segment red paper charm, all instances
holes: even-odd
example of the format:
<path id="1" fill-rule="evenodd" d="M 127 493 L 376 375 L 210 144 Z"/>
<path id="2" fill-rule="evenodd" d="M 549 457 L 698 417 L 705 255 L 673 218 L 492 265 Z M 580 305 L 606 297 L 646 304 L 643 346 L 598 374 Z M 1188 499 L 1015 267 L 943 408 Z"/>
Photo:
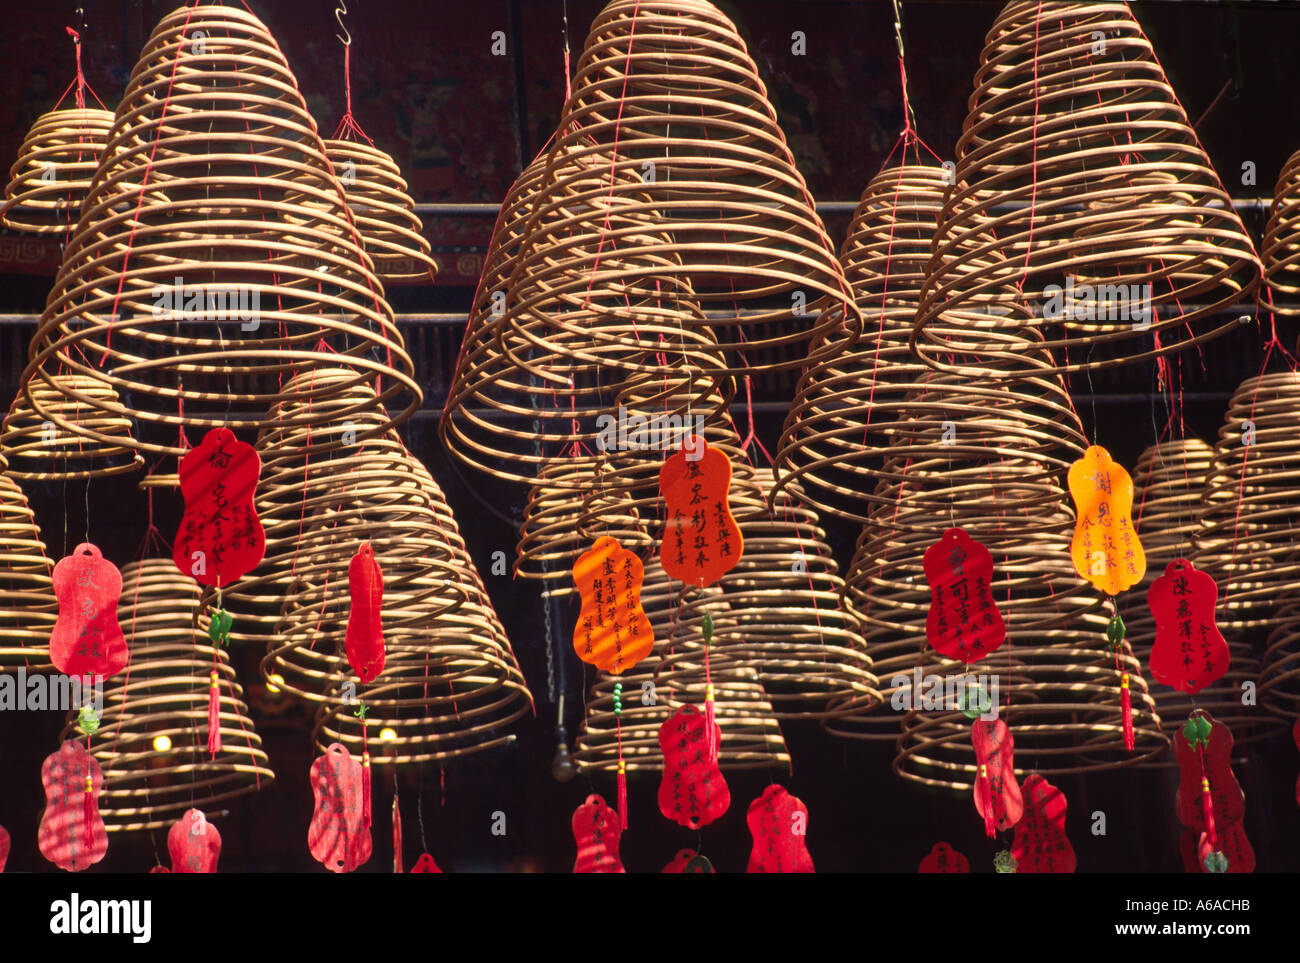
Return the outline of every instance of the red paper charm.
<path id="1" fill-rule="evenodd" d="M 1113 460 L 1105 448 L 1094 445 L 1068 471 L 1068 485 L 1076 506 L 1076 527 L 1071 547 L 1072 560 L 1079 575 L 1092 583 L 1101 592 L 1112 597 L 1138 583 L 1146 572 L 1145 556 L 1132 521 L 1133 482 L 1127 471 Z"/>
<path id="2" fill-rule="evenodd" d="M 1006 638 L 1005 624 L 990 594 L 994 560 L 986 548 L 960 528 L 951 528 L 925 551 L 923 565 L 931 592 L 931 602 L 926 621 L 927 638 L 931 646 L 944 657 L 970 664 L 996 650 Z"/>
<path id="3" fill-rule="evenodd" d="M 98 808 L 98 798 L 103 782 L 103 775 L 98 762 L 77 740 L 67 740 L 43 762 L 41 774 L 46 796 L 46 805 L 38 830 L 38 846 L 44 858 L 69 871 L 81 871 L 103 859 L 108 845 L 106 829 Z"/>
<path id="4" fill-rule="evenodd" d="M 181 572 L 207 586 L 228 586 L 261 563 L 265 550 L 265 535 L 254 505 L 254 495 L 260 473 L 260 460 L 253 446 L 236 438 L 230 428 L 218 427 L 209 431 L 200 445 L 184 455 L 179 466 L 180 485 L 186 508 L 174 544 L 173 559 Z"/>
<path id="5" fill-rule="evenodd" d="M 923 874 L 946 873 L 969 873 L 970 869 L 968 859 L 945 842 L 937 842 L 927 856 L 923 858 L 918 868 L 918 872 Z"/>
<path id="6" fill-rule="evenodd" d="M 345 645 L 348 661 L 362 683 L 369 683 L 382 671 L 385 661 L 385 649 L 381 622 L 383 591 L 383 577 L 369 542 L 364 542 L 349 564 L 349 581 L 351 608 L 346 631 Z"/>
<path id="7" fill-rule="evenodd" d="M 1214 579 L 1184 559 L 1175 559 L 1166 566 L 1165 574 L 1154 581 L 1148 590 L 1148 604 L 1156 623 L 1156 634 L 1150 656 L 1150 669 L 1155 680 L 1183 692 L 1194 694 L 1223 675 L 1229 666 L 1229 649 L 1215 622 L 1215 609 L 1218 593 Z"/>
<path id="8" fill-rule="evenodd" d="M 618 674 L 633 666 L 650 652 L 654 639 L 652 627 L 642 607 L 640 596 L 643 577 L 643 564 L 637 556 L 625 549 L 612 536 L 602 536 L 596 540 L 592 548 L 578 558 L 573 569 L 573 578 L 582 600 L 574 637 L 574 648 L 581 659 L 609 673 Z"/>
<path id="9" fill-rule="evenodd" d="M 750 804 L 746 820 L 753 839 L 753 846 L 747 868 L 747 873 L 815 873 L 813 861 L 806 847 L 807 808 L 799 799 L 787 793 L 783 787 L 773 784 Z"/>
<path id="10" fill-rule="evenodd" d="M 82 543 L 54 567 L 53 586 L 59 605 L 59 614 L 51 634 L 50 645 L 51 662 L 61 671 L 70 676 L 111 676 L 121 671 L 128 661 L 128 652 L 124 636 L 117 619 L 117 607 L 122 587 L 122 578 L 117 568 L 102 556 L 100 549 L 91 543 Z"/>
<path id="11" fill-rule="evenodd" d="M 664 770 L 658 794 L 659 807 L 664 817 L 692 829 L 697 829 L 714 821 L 726 812 L 730 803 L 729 790 L 715 757 L 707 751 L 706 732 L 706 718 L 692 705 L 683 705 L 660 726 L 658 740 L 664 756 Z M 714 724 L 714 739 L 720 739 L 718 727 Z"/>
<path id="12" fill-rule="evenodd" d="M 684 448 L 667 459 L 660 469 L 660 490 L 665 502 L 666 523 L 661 550 L 661 565 L 667 574 L 691 586 L 706 587 L 713 584 L 735 566 L 743 551 L 743 538 L 729 508 L 729 489 L 732 472 L 730 460 L 721 450 L 711 447 L 700 436 L 694 436 Z"/>
<path id="13" fill-rule="evenodd" d="M 421 854 L 412 868 L 410 873 L 443 873 L 437 865 L 432 856 L 427 852 Z"/>
<path id="14" fill-rule="evenodd" d="M 172 871 L 176 873 L 215 873 L 221 849 L 221 837 L 215 826 L 209 823 L 203 813 L 197 809 L 189 809 L 169 830 L 167 841 L 172 864 Z"/>
<path id="15" fill-rule="evenodd" d="M 372 851 L 371 832 L 363 817 L 362 766 L 342 744 L 335 743 L 311 765 L 310 775 L 315 801 L 315 809 L 309 829 L 309 847 L 313 857 L 334 872 L 351 872 L 370 858 Z"/>
<path id="16" fill-rule="evenodd" d="M 577 850 L 573 873 L 626 873 L 618 853 L 622 831 L 619 814 L 609 807 L 601 796 L 593 794 L 574 812 L 571 823 Z"/>
<path id="17" fill-rule="evenodd" d="M 1233 738 L 1227 726 L 1214 720 L 1206 711 L 1197 709 L 1192 712 L 1187 722 L 1174 740 L 1175 759 L 1179 767 L 1179 784 L 1175 800 L 1177 817 L 1187 830 L 1182 841 L 1183 856 L 1190 872 L 1207 872 L 1201 850 L 1207 855 L 1222 854 L 1226 859 L 1228 873 L 1248 873 L 1254 870 L 1255 856 L 1243 828 L 1245 809 L 1244 795 L 1231 769 Z"/>
<path id="18" fill-rule="evenodd" d="M 977 760 L 977 771 L 974 789 L 975 804 L 978 812 L 984 818 L 986 834 L 991 837 L 1014 826 L 1023 816 L 1023 802 L 1020 788 L 1015 775 L 1013 758 L 1014 740 L 1005 723 L 1000 718 L 992 721 L 976 720 L 972 727 L 972 740 Z"/>
<path id="19" fill-rule="evenodd" d="M 679 851 L 673 859 L 662 869 L 662 874 L 684 873 L 684 869 L 688 862 L 696 856 L 695 850 L 685 849 Z"/>
<path id="20" fill-rule="evenodd" d="M 10 850 L 10 836 L 3 826 L 0 826 L 0 872 L 1 874 L 4 870 Z"/>
<path id="21" fill-rule="evenodd" d="M 1011 854 L 1017 861 L 1017 873 L 1074 873 L 1077 865 L 1076 857 L 1065 831 L 1067 801 L 1063 792 L 1035 773 L 1028 777 L 1023 787 L 1025 802 L 1023 817 L 1016 825 Z"/>

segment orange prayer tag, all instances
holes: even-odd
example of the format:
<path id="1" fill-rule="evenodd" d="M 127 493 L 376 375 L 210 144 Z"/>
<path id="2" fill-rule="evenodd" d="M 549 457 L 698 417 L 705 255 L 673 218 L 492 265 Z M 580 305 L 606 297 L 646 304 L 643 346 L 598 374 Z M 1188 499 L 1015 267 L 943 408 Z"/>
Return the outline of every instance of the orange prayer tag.
<path id="1" fill-rule="evenodd" d="M 679 451 L 666 460 L 660 470 L 660 491 L 665 501 L 666 523 L 661 550 L 661 563 L 667 574 L 692 586 L 705 587 L 712 585 L 736 565 L 743 551 L 743 538 L 729 508 L 729 491 L 732 469 L 729 459 L 721 450 L 712 447 L 696 435 Z"/>
<path id="2" fill-rule="evenodd" d="M 1093 445 L 1085 452 L 1084 457 L 1071 466 L 1068 473 L 1068 485 L 1076 506 L 1077 518 L 1071 553 L 1076 572 L 1103 593 L 1113 596 L 1138 583 L 1145 573 L 1146 561 L 1131 515 L 1134 490 L 1131 478 L 1125 469 L 1113 460 L 1105 448 Z"/>
<path id="3" fill-rule="evenodd" d="M 582 660 L 606 672 L 618 674 L 631 667 L 649 654 L 654 642 L 653 630 L 641 604 L 643 565 L 640 559 L 611 536 L 602 536 L 574 563 L 573 578 L 581 597 L 581 608 L 574 634 L 574 649 Z"/>

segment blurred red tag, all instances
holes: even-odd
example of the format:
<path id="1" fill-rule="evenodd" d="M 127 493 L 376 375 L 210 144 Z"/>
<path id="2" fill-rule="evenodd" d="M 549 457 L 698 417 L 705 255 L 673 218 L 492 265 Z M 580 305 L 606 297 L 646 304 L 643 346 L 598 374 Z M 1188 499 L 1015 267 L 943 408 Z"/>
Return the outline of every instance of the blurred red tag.
<path id="1" fill-rule="evenodd" d="M 309 829 L 309 848 L 313 857 L 334 872 L 351 872 L 370 858 L 372 851 L 370 828 L 363 823 L 362 766 L 343 745 L 334 742 L 311 766 L 310 775 L 315 801 L 315 808 Z"/>
<path id="2" fill-rule="evenodd" d="M 1017 861 L 1017 873 L 1074 873 L 1078 864 L 1065 830 L 1067 803 L 1064 793 L 1037 774 L 1028 777 L 1022 788 L 1025 801 L 1023 817 L 1017 822 L 1011 852 Z"/>
<path id="3" fill-rule="evenodd" d="M 46 805 L 38 830 L 39 850 L 46 859 L 68 871 L 80 871 L 102 860 L 108 848 L 107 832 L 98 808 L 98 799 L 103 783 L 103 775 L 99 763 L 77 740 L 67 740 L 43 762 L 41 775 L 46 797 Z"/>
<path id="4" fill-rule="evenodd" d="M 673 859 L 662 869 L 662 874 L 666 874 L 683 873 L 687 864 L 696 856 L 695 850 L 685 849 L 679 851 Z"/>
<path id="5" fill-rule="evenodd" d="M 743 553 L 743 538 L 729 508 L 729 490 L 732 472 L 731 460 L 720 450 L 709 446 L 702 437 L 694 436 L 683 449 L 666 459 L 660 470 L 660 490 L 665 502 L 666 523 L 661 549 L 661 563 L 666 574 L 691 586 L 706 587 L 713 584 L 735 566 Z M 703 455 L 693 460 L 689 457 L 702 451 Z"/>
<path id="6" fill-rule="evenodd" d="M 1078 574 L 1089 581 L 1102 593 L 1113 596 L 1140 582 L 1146 570 L 1145 555 L 1132 522 L 1133 483 L 1127 471 L 1113 459 L 1104 447 L 1095 445 L 1088 448 L 1081 459 L 1072 464 L 1067 475 L 1068 485 L 1076 506 L 1076 527 L 1071 546 L 1072 559 Z"/>
<path id="7" fill-rule="evenodd" d="M 1229 728 L 1206 714 L 1212 725 L 1205 752 L 1204 778 L 1209 780 L 1216 832 L 1223 825 L 1242 821 L 1245 812 L 1244 795 L 1231 769 L 1231 755 L 1234 741 Z M 1207 831 L 1202 800 L 1202 768 L 1199 750 L 1189 746 L 1187 738 L 1180 732 L 1174 736 L 1174 756 L 1180 772 L 1179 784 L 1176 795 L 1176 811 L 1180 823 L 1199 832 Z"/>
<path id="8" fill-rule="evenodd" d="M 427 852 L 421 854 L 412 868 L 410 873 L 443 873 L 437 865 L 432 856 Z"/>
<path id="9" fill-rule="evenodd" d="M 117 618 L 117 607 L 122 587 L 122 578 L 117 568 L 102 556 L 100 549 L 91 543 L 82 543 L 68 556 L 58 562 L 53 571 L 53 586 L 59 605 L 59 613 L 50 638 L 51 662 L 62 672 L 71 676 L 112 676 L 124 669 L 129 657 L 125 639 Z"/>
<path id="10" fill-rule="evenodd" d="M 658 740 L 664 756 L 664 768 L 658 795 L 659 807 L 665 818 L 692 829 L 697 829 L 714 821 L 726 812 L 730 803 L 730 792 L 717 762 L 708 751 L 705 716 L 691 704 L 682 706 L 660 726 Z M 713 739 L 716 746 L 720 738 L 720 730 L 715 722 Z"/>
<path id="11" fill-rule="evenodd" d="M 1164 575 L 1152 582 L 1148 592 L 1148 605 L 1156 623 L 1156 633 L 1149 660 L 1152 675 L 1157 682 L 1193 695 L 1223 675 L 1229 667 L 1230 656 L 1228 647 L 1215 621 L 1218 590 L 1213 578 L 1184 559 L 1176 559 L 1167 564 Z"/>
<path id="12" fill-rule="evenodd" d="M 0 826 L 0 872 L 1 874 L 4 870 L 10 850 L 10 836 L 3 826 Z"/>
<path id="13" fill-rule="evenodd" d="M 575 810 L 571 824 L 577 850 L 573 873 L 626 873 L 619 855 L 619 849 L 622 831 L 619 814 L 607 804 L 601 796 L 594 794 L 587 797 L 585 802 Z"/>
<path id="14" fill-rule="evenodd" d="M 197 809 L 190 809 L 170 828 L 167 839 L 168 848 L 172 864 L 172 871 L 176 873 L 215 873 L 221 850 L 221 837 L 215 826 L 209 823 L 203 813 Z"/>
<path id="15" fill-rule="evenodd" d="M 802 801 L 786 792 L 782 786 L 772 784 L 749 807 L 746 820 L 753 839 L 753 845 L 747 868 L 747 873 L 815 873 L 813 861 L 806 847 L 807 818 L 808 812 Z"/>
<path id="16" fill-rule="evenodd" d="M 641 596 L 644 566 L 637 556 L 624 548 L 612 536 L 602 536 L 574 563 L 573 578 L 581 597 L 581 607 L 574 633 L 574 648 L 581 659 L 609 673 L 618 674 L 633 666 L 649 653 L 654 643 L 653 629 L 642 607 Z"/>
<path id="17" fill-rule="evenodd" d="M 1000 718 L 990 721 L 978 719 L 973 723 L 971 736 L 978 767 L 974 789 L 975 802 L 978 813 L 985 819 L 986 831 L 990 826 L 997 831 L 1004 831 L 1013 827 L 1021 819 L 1024 809 L 1021 791 L 1014 772 L 1014 739 L 1004 722 Z"/>
<path id="18" fill-rule="evenodd" d="M 1231 822 L 1216 827 L 1218 851 L 1223 853 L 1227 860 L 1227 873 L 1248 874 L 1254 872 L 1256 865 L 1255 853 L 1245 833 L 1243 822 Z M 1180 839 L 1180 851 L 1186 872 L 1209 874 L 1203 862 L 1206 856 L 1215 851 L 1211 848 L 1207 835 L 1192 828 L 1185 828 Z"/>
<path id="19" fill-rule="evenodd" d="M 968 664 L 977 661 L 997 649 L 1006 638 L 1005 625 L 991 594 L 993 559 L 986 548 L 959 527 L 948 530 L 925 551 L 922 564 L 932 593 L 926 621 L 927 638 L 931 646 L 943 656 Z"/>
<path id="20" fill-rule="evenodd" d="M 918 868 L 918 872 L 923 874 L 946 873 L 970 873 L 969 863 L 966 857 L 953 849 L 947 842 L 937 842 L 927 856 L 923 858 Z"/>
<path id="21" fill-rule="evenodd" d="M 149 870 L 149 874 L 169 874 L 171 871 L 167 868 L 161 865 L 156 865 Z"/>
<path id="22" fill-rule="evenodd" d="M 180 488 L 185 501 L 185 510 L 174 545 L 173 559 L 181 572 L 204 585 L 228 587 L 261 562 L 265 551 L 265 535 L 254 504 L 254 496 L 260 473 L 260 460 L 253 446 L 238 440 L 229 428 L 220 427 L 209 430 L 200 445 L 184 455 L 179 466 Z"/>
<path id="23" fill-rule="evenodd" d="M 364 542 L 349 563 L 350 611 L 345 640 L 346 654 L 350 665 L 362 683 L 369 683 L 382 671 L 385 661 L 385 651 L 382 623 L 383 577 L 369 542 Z"/>

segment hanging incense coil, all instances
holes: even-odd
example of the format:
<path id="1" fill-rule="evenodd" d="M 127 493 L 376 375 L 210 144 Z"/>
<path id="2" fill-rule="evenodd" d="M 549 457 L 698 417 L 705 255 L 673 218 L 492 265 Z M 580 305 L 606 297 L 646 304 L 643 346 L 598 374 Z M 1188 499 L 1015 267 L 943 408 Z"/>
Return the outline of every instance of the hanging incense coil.
<path id="1" fill-rule="evenodd" d="M 598 671 L 587 703 L 586 714 L 575 745 L 574 760 L 580 770 L 617 771 L 621 722 L 622 753 L 628 772 L 662 770 L 663 758 L 658 739 L 660 727 L 683 703 L 703 707 L 707 688 L 703 677 L 659 680 L 655 666 L 697 629 L 682 620 L 683 595 L 691 598 L 700 619 L 707 610 L 715 620 L 715 633 L 735 625 L 734 615 L 718 587 L 698 591 L 668 577 L 656 557 L 647 563 L 640 600 L 655 632 L 655 645 L 649 656 L 620 676 Z M 718 765 L 727 771 L 790 766 L 790 759 L 775 712 L 755 669 L 739 660 L 723 657 L 711 673 L 715 695 L 715 717 L 721 733 L 718 748 Z M 614 714 L 614 684 L 622 684 L 622 719 Z"/>
<path id="2" fill-rule="evenodd" d="M 1261 705 L 1273 718 L 1290 720 L 1300 717 L 1300 594 L 1293 591 L 1281 606 L 1276 619 L 1276 626 L 1270 634 L 1262 658 L 1263 667 L 1259 677 L 1259 697 Z M 1300 563 L 1300 553 L 1294 553 L 1289 562 Z M 1270 734 L 1279 727 L 1269 726 Z M 1234 651 L 1233 658 L 1235 666 L 1236 655 Z"/>
<path id="3" fill-rule="evenodd" d="M 0 667 L 25 667 L 29 672 L 50 670 L 48 644 L 57 616 L 57 605 L 52 586 L 52 566 L 34 516 L 25 494 L 7 470 L 4 455 L 0 453 Z"/>
<path id="4" fill-rule="evenodd" d="M 122 407 L 112 385 L 83 376 L 64 375 L 52 377 L 50 384 L 38 380 L 30 389 L 44 410 L 58 414 L 63 421 L 90 427 L 95 435 L 76 434 L 61 429 L 56 421 L 39 418 L 24 391 L 18 393 L 0 429 L 0 449 L 9 459 L 11 476 L 26 480 L 69 480 L 126 473 L 139 469 L 143 463 L 126 442 L 131 436 L 131 422 L 127 417 L 110 413 L 112 409 Z M 110 444 L 96 439 L 118 438 L 117 443 Z M 96 399 L 88 403 L 82 397 Z"/>
<path id="5" fill-rule="evenodd" d="M 385 285 L 409 283 L 432 283 L 438 266 L 430 256 L 430 245 L 422 233 L 422 225 L 399 169 L 390 155 L 370 145 L 346 140 L 324 140 L 325 153 L 344 188 L 348 205 L 366 250 L 374 262 L 375 271 Z"/>
<path id="6" fill-rule="evenodd" d="M 1300 535 L 1295 518 L 1296 461 L 1300 453 L 1300 374 L 1292 372 L 1266 374 L 1243 381 L 1230 400 L 1207 476 L 1193 562 L 1215 579 L 1219 587 L 1218 624 L 1223 632 L 1262 642 L 1262 634 L 1273 627 L 1277 605 L 1300 583 L 1300 565 L 1289 558 Z"/>
<path id="7" fill-rule="evenodd" d="M 1270 310 L 1277 314 L 1292 317 L 1300 316 L 1300 150 L 1288 157 L 1278 177 L 1261 248 L 1261 255 Z"/>
<path id="8" fill-rule="evenodd" d="M 913 333 L 913 348 L 933 367 L 977 374 L 987 353 L 1000 350 L 984 329 L 951 324 L 949 319 L 994 285 L 1012 284 L 1024 294 L 1004 302 L 1008 309 L 1023 301 L 1035 305 L 1034 319 L 1060 372 L 1104 368 L 1168 354 L 1228 333 L 1238 322 L 1223 310 L 1250 296 L 1259 281 L 1261 265 L 1243 225 L 1168 82 L 1150 44 L 1126 4 L 1099 2 L 1042 3 L 1016 0 L 1005 5 L 987 36 L 956 156 L 955 187 L 944 207 Z M 992 230 L 996 237 L 982 261 L 970 261 L 969 238 Z M 1011 313 L 995 319 L 991 330 L 1019 333 L 1026 323 Z M 1070 312 L 1064 310 L 1072 289 L 1077 293 Z"/>
<path id="9" fill-rule="evenodd" d="M 200 602 L 196 582 L 180 574 L 171 559 L 148 559 L 122 567 L 123 589 L 117 613 L 131 651 L 130 669 L 104 682 L 104 707 L 99 729 L 91 741 L 91 750 L 106 775 L 98 806 L 109 833 L 163 828 L 174 824 L 189 808 L 201 808 L 210 818 L 225 812 L 231 800 L 269 785 L 274 778 L 226 652 L 207 641 L 193 626 Z M 219 675 L 221 748 L 214 758 L 208 751 L 208 707 L 210 676 Z M 63 732 L 62 739 L 78 737 L 77 713 L 73 711 Z"/>
<path id="10" fill-rule="evenodd" d="M 36 234 L 66 234 L 75 227 L 80 216 L 82 203 L 89 189 L 114 120 L 114 114 L 109 110 L 82 108 L 52 110 L 36 120 L 19 149 L 0 210 L 0 223 L 11 230 Z"/>
<path id="11" fill-rule="evenodd" d="M 26 376 L 27 393 L 38 417 L 105 444 L 123 443 L 145 454 L 179 456 L 210 428 L 259 429 L 285 378 L 317 363 L 348 368 L 354 384 L 381 384 L 380 406 L 396 405 L 384 427 L 408 417 L 420 403 L 420 391 L 382 287 L 346 209 L 345 192 L 333 173 L 289 67 L 263 24 L 249 12 L 227 6 L 185 7 L 163 18 L 147 41 L 130 80 L 36 335 Z M 78 396 L 114 416 L 131 416 L 139 427 L 133 438 L 122 439 L 70 421 L 45 401 L 38 386 L 67 387 L 53 380 L 54 371 L 84 376 L 115 387 L 121 403 Z"/>

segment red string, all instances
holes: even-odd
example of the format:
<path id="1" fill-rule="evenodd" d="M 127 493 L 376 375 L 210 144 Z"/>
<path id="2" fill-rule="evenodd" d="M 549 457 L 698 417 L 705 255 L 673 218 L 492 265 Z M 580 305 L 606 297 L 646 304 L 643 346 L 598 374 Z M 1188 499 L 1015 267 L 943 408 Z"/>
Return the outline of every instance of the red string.
<path id="1" fill-rule="evenodd" d="M 364 131 L 354 117 L 352 110 L 352 95 L 350 77 L 350 44 L 344 44 L 345 112 L 334 132 L 333 139 L 348 139 L 350 134 L 365 140 L 370 146 L 374 146 L 374 142 Z"/>

